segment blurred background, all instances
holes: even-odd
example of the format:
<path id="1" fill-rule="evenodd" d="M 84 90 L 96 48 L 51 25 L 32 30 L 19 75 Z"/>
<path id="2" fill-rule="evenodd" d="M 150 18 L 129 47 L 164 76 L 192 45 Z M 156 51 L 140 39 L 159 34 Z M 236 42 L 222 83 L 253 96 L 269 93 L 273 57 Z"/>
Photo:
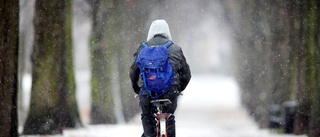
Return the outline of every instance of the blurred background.
<path id="1" fill-rule="evenodd" d="M 252 119 L 259 129 L 270 129 L 279 134 L 307 135 L 311 137 L 320 137 L 320 56 L 319 10 L 320 2 L 313 0 L 215 0 L 203 0 L 199 1 L 187 0 L 64 0 L 52 1 L 20 0 L 19 45 L 19 133 L 24 134 L 61 134 L 64 128 L 74 128 L 92 125 L 123 124 L 132 122 L 140 112 L 137 99 L 131 87 L 129 76 L 129 69 L 133 59 L 133 54 L 141 41 L 145 41 L 151 22 L 157 19 L 165 19 L 169 25 L 174 43 L 181 46 L 192 71 L 192 78 L 183 98 L 180 103 L 203 108 L 199 112 L 216 108 L 237 108 L 237 111 L 222 111 L 234 113 L 228 117 L 239 115 L 249 115 L 248 119 Z M 181 116 L 185 111 L 178 111 Z M 205 119 L 211 119 L 209 114 Z"/>

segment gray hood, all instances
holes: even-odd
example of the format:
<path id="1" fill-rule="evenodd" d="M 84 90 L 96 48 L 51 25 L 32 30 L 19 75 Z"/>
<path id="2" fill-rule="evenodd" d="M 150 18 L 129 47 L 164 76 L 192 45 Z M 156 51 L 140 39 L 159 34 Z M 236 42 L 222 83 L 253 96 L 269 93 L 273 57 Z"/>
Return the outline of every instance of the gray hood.
<path id="1" fill-rule="evenodd" d="M 153 21 L 149 29 L 148 35 L 147 37 L 147 41 L 148 41 L 154 37 L 156 35 L 161 35 L 165 37 L 170 40 L 172 40 L 169 27 L 166 21 L 164 20 L 157 20 Z"/>

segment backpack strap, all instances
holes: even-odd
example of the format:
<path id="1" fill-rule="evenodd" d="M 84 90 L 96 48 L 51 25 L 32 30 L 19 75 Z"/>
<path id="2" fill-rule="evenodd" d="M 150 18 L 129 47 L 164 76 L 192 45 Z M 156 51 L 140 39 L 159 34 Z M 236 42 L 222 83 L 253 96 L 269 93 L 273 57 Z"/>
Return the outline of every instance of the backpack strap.
<path id="1" fill-rule="evenodd" d="M 167 47 L 168 48 L 172 43 L 172 41 L 170 40 L 166 42 L 163 46 Z"/>
<path id="2" fill-rule="evenodd" d="M 143 76 L 143 81 L 142 90 L 147 90 L 148 95 L 152 96 L 151 95 L 151 90 L 149 90 L 146 86 L 146 80 L 144 79 L 145 77 L 145 75 L 142 71 L 140 75 L 141 75 L 142 78 Z M 142 96 L 142 92 L 140 92 L 140 96 Z"/>
<path id="3" fill-rule="evenodd" d="M 144 48 L 148 47 L 147 43 L 143 41 L 142 43 L 141 41 L 141 46 L 142 44 Z"/>

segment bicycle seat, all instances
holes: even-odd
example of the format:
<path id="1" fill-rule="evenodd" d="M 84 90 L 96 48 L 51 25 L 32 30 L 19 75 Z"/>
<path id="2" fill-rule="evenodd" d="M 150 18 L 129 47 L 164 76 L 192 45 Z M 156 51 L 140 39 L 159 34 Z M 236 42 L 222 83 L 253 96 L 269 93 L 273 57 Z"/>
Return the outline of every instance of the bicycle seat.
<path id="1" fill-rule="evenodd" d="M 155 103 L 161 105 L 167 105 L 173 103 L 168 99 L 158 99 L 154 100 L 151 100 L 151 103 Z"/>

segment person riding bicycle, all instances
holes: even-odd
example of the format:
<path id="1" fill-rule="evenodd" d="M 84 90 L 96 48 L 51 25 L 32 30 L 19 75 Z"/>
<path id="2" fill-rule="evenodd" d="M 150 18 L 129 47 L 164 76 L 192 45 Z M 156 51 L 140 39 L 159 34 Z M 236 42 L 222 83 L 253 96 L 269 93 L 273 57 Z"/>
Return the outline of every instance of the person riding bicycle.
<path id="1" fill-rule="evenodd" d="M 171 64 L 174 75 L 173 81 L 169 90 L 158 98 L 165 99 L 169 99 L 172 103 L 162 108 L 164 113 L 171 113 L 172 115 L 168 120 L 168 137 L 175 137 L 175 116 L 173 115 L 177 107 L 177 103 L 178 97 L 182 91 L 186 88 L 191 78 L 191 74 L 189 66 L 183 53 L 181 47 L 173 43 L 167 47 L 168 51 L 168 58 Z M 130 77 L 132 84 L 133 89 L 136 94 L 139 94 L 139 104 L 142 111 L 141 118 L 144 132 L 141 137 L 156 137 L 156 122 L 153 114 L 157 112 L 154 105 L 150 103 L 154 98 L 148 94 L 148 91 L 144 88 L 142 88 L 143 84 L 143 80 L 140 74 L 140 70 L 136 62 L 137 57 L 139 53 L 145 46 L 141 45 L 137 48 L 137 50 L 134 54 L 134 60 L 130 68 Z M 172 40 L 169 28 L 169 26 L 165 20 L 154 20 L 150 26 L 148 33 L 146 44 L 150 46 L 162 45 Z"/>

